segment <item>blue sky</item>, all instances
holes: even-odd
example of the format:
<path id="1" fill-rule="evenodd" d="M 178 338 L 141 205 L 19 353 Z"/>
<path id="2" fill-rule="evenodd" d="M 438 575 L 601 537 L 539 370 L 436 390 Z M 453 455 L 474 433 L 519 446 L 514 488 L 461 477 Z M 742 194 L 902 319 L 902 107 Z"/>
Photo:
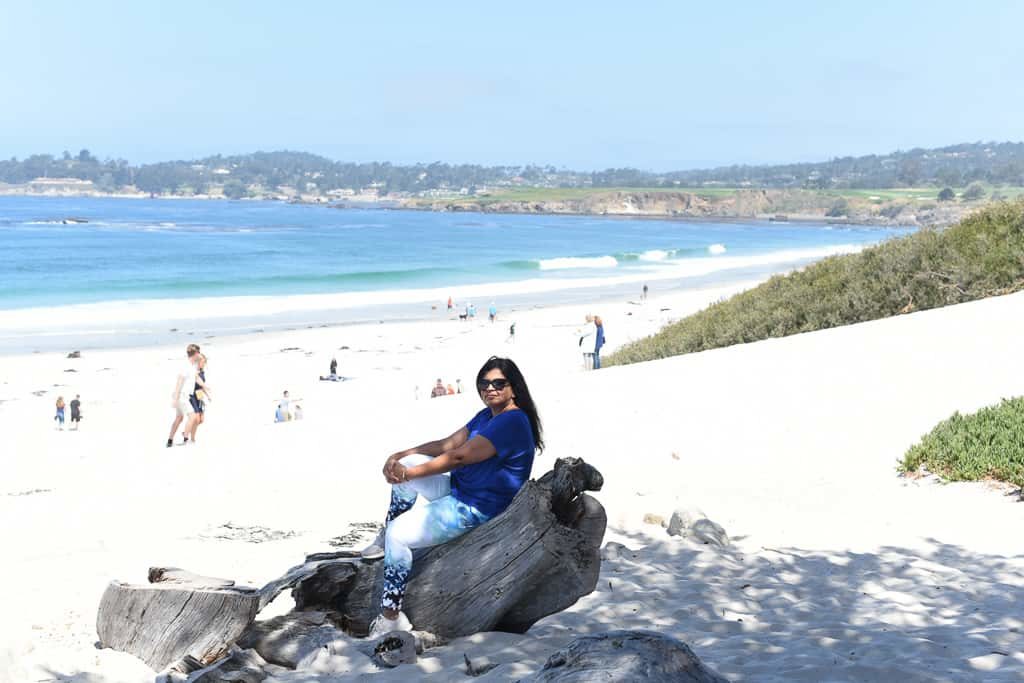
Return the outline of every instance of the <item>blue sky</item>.
<path id="1" fill-rule="evenodd" d="M 1024 2 L 727 2 L 546 2 L 303 2 L 8 2 L 0 17 L 0 158 L 87 148 L 101 157 L 123 157 L 134 163 L 286 148 L 352 161 L 535 163 L 582 169 L 631 166 L 660 171 L 724 164 L 805 161 L 971 141 L 1024 140 L 1024 49 L 1018 33 L 1024 24 Z"/>

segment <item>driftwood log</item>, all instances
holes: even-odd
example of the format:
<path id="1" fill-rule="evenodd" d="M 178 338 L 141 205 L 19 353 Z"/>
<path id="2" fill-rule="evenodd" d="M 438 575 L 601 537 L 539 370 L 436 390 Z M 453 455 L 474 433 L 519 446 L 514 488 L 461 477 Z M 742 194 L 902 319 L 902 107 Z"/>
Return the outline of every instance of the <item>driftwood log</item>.
<path id="1" fill-rule="evenodd" d="M 175 568 L 151 568 L 148 586 L 111 582 L 101 601 L 96 623 L 101 645 L 133 654 L 156 670 L 196 671 L 228 657 L 237 641 L 273 665 L 295 667 L 307 650 L 304 643 L 325 640 L 339 649 L 350 649 L 350 636 L 364 636 L 379 610 L 384 562 L 363 560 L 355 550 L 313 555 L 261 589 L 234 586 L 234 581 L 203 576 Z M 542 617 L 561 611 L 595 588 L 600 569 L 600 549 L 607 520 L 601 503 L 583 492 L 601 490 L 602 474 L 579 458 L 557 459 L 553 470 L 522 488 L 506 512 L 447 544 L 417 552 L 403 608 L 416 628 L 415 647 L 420 650 L 451 638 L 491 629 L 522 633 Z M 357 648 L 382 667 L 406 661 L 411 640 L 399 638 L 395 643 L 361 641 Z M 291 589 L 296 606 L 287 627 L 255 622 L 256 614 L 286 589 Z"/>
<path id="2" fill-rule="evenodd" d="M 178 584 L 155 584 L 148 586 L 135 586 L 113 581 L 105 591 L 101 600 L 97 621 L 97 633 L 103 646 L 135 655 L 152 668 L 159 671 L 176 662 L 186 660 L 201 666 L 209 665 L 226 656 L 230 646 L 254 621 L 259 603 L 259 594 L 257 590 L 231 587 L 211 588 Z"/>
<path id="3" fill-rule="evenodd" d="M 584 683 L 594 681 L 647 681 L 651 683 L 728 683 L 728 680 L 706 666 L 686 644 L 673 638 L 649 631 L 612 631 L 580 637 L 550 657 L 542 670 L 529 680 L 534 683 Z"/>
<path id="4" fill-rule="evenodd" d="M 402 609 L 417 628 L 447 639 L 492 630 L 522 633 L 542 617 L 561 611 L 594 590 L 600 570 L 600 548 L 607 521 L 603 506 L 583 491 L 600 489 L 604 480 L 597 470 L 576 457 L 557 460 L 553 469 L 539 480 L 526 483 L 505 513 L 446 544 L 417 553 Z M 298 610 L 319 610 L 333 615 L 350 633 L 365 635 L 373 618 L 378 615 L 384 563 L 358 561 L 340 554 L 310 555 L 311 563 L 322 563 L 309 576 L 297 582 L 292 592 Z"/>

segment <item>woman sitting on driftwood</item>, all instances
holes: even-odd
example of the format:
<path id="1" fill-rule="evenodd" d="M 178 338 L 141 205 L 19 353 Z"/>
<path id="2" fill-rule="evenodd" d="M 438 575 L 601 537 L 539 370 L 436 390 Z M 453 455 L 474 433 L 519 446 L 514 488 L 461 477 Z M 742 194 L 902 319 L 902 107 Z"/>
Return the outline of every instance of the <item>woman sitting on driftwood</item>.
<path id="1" fill-rule="evenodd" d="M 530 476 L 535 453 L 543 449 L 541 421 L 522 374 L 514 362 L 505 358 L 491 357 L 477 373 L 476 387 L 485 407 L 465 425 L 448 437 L 395 453 L 386 460 L 383 471 L 386 480 L 392 485 L 391 500 L 384 529 L 373 544 L 362 552 L 367 559 L 384 557 L 384 583 L 380 616 L 372 623 L 370 636 L 375 637 L 393 630 L 412 630 L 412 625 L 400 610 L 405 589 L 412 568 L 413 550 L 442 544 L 491 519 L 505 510 Z M 412 510 L 418 496 L 423 496 L 429 503 Z"/>

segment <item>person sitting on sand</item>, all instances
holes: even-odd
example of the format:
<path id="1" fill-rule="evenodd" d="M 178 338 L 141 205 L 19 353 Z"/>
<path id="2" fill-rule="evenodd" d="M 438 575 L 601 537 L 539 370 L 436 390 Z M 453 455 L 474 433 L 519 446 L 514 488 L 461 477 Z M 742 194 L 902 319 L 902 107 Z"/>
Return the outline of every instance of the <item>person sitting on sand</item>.
<path id="1" fill-rule="evenodd" d="M 544 449 L 541 421 L 523 376 L 513 360 L 491 356 L 477 373 L 476 386 L 484 407 L 465 425 L 447 437 L 398 452 L 388 457 L 383 468 L 384 479 L 392 485 L 390 504 L 383 529 L 373 543 L 361 552 L 366 559 L 384 558 L 384 584 L 381 602 L 382 613 L 371 625 L 370 638 L 397 630 L 413 630 L 409 620 L 401 611 L 403 597 L 412 566 L 414 549 L 434 546 L 450 541 L 503 512 L 530 476 L 535 454 Z M 412 508 L 418 496 L 424 497 L 428 504 Z"/>
<path id="2" fill-rule="evenodd" d="M 65 403 L 62 396 L 58 396 L 56 400 L 56 412 L 54 419 L 58 424 L 58 428 L 62 430 L 65 422 Z"/>
<path id="3" fill-rule="evenodd" d="M 70 403 L 70 417 L 72 428 L 77 431 L 81 418 L 81 406 L 80 395 L 76 394 L 75 398 Z"/>
<path id="4" fill-rule="evenodd" d="M 431 392 L 431 398 L 447 395 L 447 391 L 443 384 L 441 379 L 438 378 L 434 387 Z"/>
<path id="5" fill-rule="evenodd" d="M 446 395 L 455 395 L 455 390 L 452 384 L 448 384 L 446 388 Z"/>

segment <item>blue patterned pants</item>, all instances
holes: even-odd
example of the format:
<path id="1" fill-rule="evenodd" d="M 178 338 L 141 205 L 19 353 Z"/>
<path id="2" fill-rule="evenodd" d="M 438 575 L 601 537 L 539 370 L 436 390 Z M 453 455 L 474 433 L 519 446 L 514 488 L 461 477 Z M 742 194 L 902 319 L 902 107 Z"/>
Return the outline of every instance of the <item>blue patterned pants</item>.
<path id="1" fill-rule="evenodd" d="M 413 550 L 442 544 L 463 534 L 475 526 L 486 522 L 490 518 L 475 508 L 457 500 L 450 493 L 450 477 L 444 474 L 393 485 L 385 532 L 384 581 L 381 609 L 400 610 L 407 582 L 412 568 Z M 432 460 L 430 456 L 416 454 L 405 457 L 401 462 L 409 468 Z M 420 495 L 428 501 L 426 505 L 413 508 L 415 501 Z"/>

